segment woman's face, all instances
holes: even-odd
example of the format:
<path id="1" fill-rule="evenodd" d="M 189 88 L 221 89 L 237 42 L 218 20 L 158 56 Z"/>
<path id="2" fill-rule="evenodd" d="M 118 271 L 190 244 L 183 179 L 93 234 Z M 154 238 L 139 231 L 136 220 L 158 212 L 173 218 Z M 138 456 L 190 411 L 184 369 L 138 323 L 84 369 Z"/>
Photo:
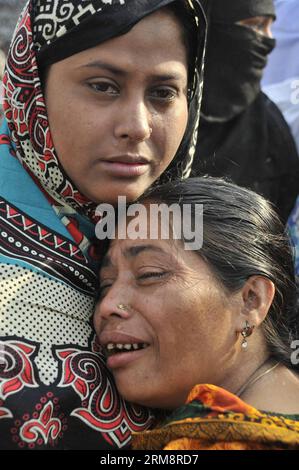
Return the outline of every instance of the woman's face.
<path id="1" fill-rule="evenodd" d="M 181 243 L 168 240 L 117 240 L 112 243 L 100 273 L 101 299 L 97 306 L 94 318 L 95 327 L 101 343 L 105 347 L 105 351 L 113 345 L 120 345 L 124 352 L 131 344 L 146 345 L 144 349 L 108 355 L 108 366 L 113 372 L 118 389 L 125 399 L 151 407 L 174 408 L 184 403 L 188 394 L 194 385 L 200 383 L 220 384 L 225 379 L 225 375 L 238 341 L 233 312 L 237 307 L 219 284 L 207 264 L 195 252 L 185 251 Z"/>
<path id="2" fill-rule="evenodd" d="M 184 135 L 188 118 L 187 95 L 187 53 L 184 45 L 182 28 L 177 19 L 169 12 L 163 10 L 155 13 L 142 20 L 128 33 L 108 41 L 96 47 L 70 57 L 51 66 L 46 83 L 45 95 L 51 132 L 55 148 L 64 170 L 82 193 L 94 202 L 116 203 L 118 195 L 127 196 L 129 201 L 136 199 L 160 176 L 169 165 L 174 157 Z"/>

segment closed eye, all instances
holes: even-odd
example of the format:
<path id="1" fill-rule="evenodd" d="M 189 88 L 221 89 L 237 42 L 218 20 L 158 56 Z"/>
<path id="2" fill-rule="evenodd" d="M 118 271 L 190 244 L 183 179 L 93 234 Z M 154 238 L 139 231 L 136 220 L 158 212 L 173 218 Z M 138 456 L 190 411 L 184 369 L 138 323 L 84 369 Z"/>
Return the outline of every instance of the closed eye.
<path id="1" fill-rule="evenodd" d="M 146 272 L 138 277 L 138 279 L 143 279 L 156 278 L 160 278 L 164 277 L 167 273 L 168 272 Z"/>
<path id="2" fill-rule="evenodd" d="M 95 298 L 96 302 L 100 301 L 104 296 L 107 292 L 107 291 L 112 285 L 112 283 L 108 283 L 110 284 L 101 284 L 98 289 L 95 295 Z"/>

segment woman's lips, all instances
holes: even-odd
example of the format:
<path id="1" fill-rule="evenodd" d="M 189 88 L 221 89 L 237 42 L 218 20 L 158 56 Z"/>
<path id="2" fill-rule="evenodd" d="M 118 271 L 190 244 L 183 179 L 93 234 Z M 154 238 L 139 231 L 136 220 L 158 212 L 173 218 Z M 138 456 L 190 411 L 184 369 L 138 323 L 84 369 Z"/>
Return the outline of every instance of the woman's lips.
<path id="1" fill-rule="evenodd" d="M 115 177 L 136 177 L 144 175 L 149 170 L 150 166 L 150 162 L 133 162 L 115 161 L 111 161 L 105 160 L 107 161 L 101 161 L 99 162 L 104 171 Z"/>
<path id="2" fill-rule="evenodd" d="M 127 366 L 129 364 L 138 359 L 143 355 L 147 353 L 149 346 L 145 347 L 147 348 L 137 350 L 135 351 L 126 352 L 122 353 L 122 352 L 115 354 L 111 356 L 107 359 L 107 366 L 111 369 L 116 369 Z"/>
<path id="3" fill-rule="evenodd" d="M 111 329 L 104 329 L 99 336 L 99 342 L 105 350 L 107 356 L 108 354 L 107 363 L 108 367 L 112 369 L 123 367 L 145 354 L 150 344 L 144 338 L 131 335 L 131 334 Z M 131 346 L 131 350 L 124 352 L 129 344 Z M 138 346 L 138 350 L 134 348 Z"/>

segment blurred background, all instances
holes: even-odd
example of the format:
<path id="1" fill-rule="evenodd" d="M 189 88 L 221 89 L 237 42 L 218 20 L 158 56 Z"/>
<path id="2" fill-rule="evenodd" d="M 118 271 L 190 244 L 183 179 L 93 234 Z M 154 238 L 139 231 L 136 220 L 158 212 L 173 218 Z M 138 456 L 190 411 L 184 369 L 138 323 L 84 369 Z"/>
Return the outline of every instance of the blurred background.
<path id="1" fill-rule="evenodd" d="M 7 53 L 12 35 L 19 15 L 21 11 L 26 3 L 26 0 L 0 0 L 0 119 L 1 121 L 2 109 L 1 105 L 2 103 L 2 79 L 5 62 L 5 58 Z"/>
<path id="2" fill-rule="evenodd" d="M 0 0 L 0 47 L 2 51 L 7 52 L 12 35 L 19 15 L 22 9 L 26 3 L 26 0 Z"/>

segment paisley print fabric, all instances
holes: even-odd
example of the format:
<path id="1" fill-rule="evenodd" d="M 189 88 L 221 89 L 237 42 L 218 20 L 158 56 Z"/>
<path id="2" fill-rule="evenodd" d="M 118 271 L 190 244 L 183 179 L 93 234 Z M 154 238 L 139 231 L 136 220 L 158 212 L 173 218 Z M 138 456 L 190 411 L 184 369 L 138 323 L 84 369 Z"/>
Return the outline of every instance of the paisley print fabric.
<path id="1" fill-rule="evenodd" d="M 151 431 L 147 431 L 133 435 L 133 445 L 135 449 L 158 450 L 283 450 L 299 449 L 299 415 L 289 416 L 278 414 L 262 412 L 249 405 L 233 394 L 221 388 L 211 385 L 197 385 L 190 393 L 185 405 L 174 411 L 164 422 Z"/>
<path id="2" fill-rule="evenodd" d="M 57 156 L 50 131 L 40 75 L 46 57 L 58 60 L 126 32 L 144 16 L 171 2 L 171 0 L 85 0 L 29 0 L 18 22 L 8 55 L 3 81 L 5 118 L 0 131 L 0 449 L 116 449 L 130 446 L 131 433 L 147 429 L 151 425 L 152 417 L 148 410 L 125 403 L 119 396 L 100 349 L 96 342 L 91 319 L 94 307 L 94 295 L 97 288 L 97 275 L 101 258 L 101 248 L 95 239 L 94 228 L 94 204 L 81 194 L 65 173 Z M 190 110 L 196 110 L 191 120 L 191 133 L 183 145 L 191 151 L 175 162 L 179 171 L 187 172 L 192 154 L 191 135 L 196 136 L 195 128 L 201 94 L 202 38 L 199 32 L 198 57 L 194 74 L 193 100 L 190 104 Z M 194 2 L 194 16 L 201 13 L 200 2 Z"/>

